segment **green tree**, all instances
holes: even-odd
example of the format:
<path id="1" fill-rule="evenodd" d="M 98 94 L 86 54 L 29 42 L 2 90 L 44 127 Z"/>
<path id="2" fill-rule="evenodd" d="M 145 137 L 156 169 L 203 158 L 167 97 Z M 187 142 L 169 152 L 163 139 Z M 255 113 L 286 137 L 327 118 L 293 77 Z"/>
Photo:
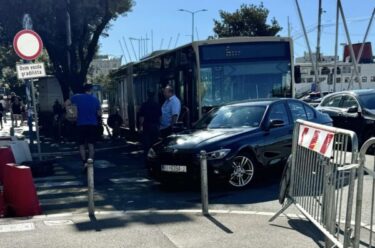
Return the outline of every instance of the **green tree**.
<path id="1" fill-rule="evenodd" d="M 220 11 L 220 16 L 221 20 L 214 20 L 214 30 L 213 28 L 215 34 L 214 38 L 230 37 L 241 36 L 274 36 L 283 29 L 278 23 L 275 18 L 271 18 L 271 24 L 267 24 L 267 20 L 269 15 L 269 10 L 264 7 L 263 2 L 258 6 L 252 4 L 248 5 L 244 4 L 238 9 L 233 13 L 227 12 L 223 10 Z"/>
<path id="2" fill-rule="evenodd" d="M 107 35 L 106 32 L 110 27 L 110 21 L 115 19 L 121 15 L 125 15 L 133 7 L 133 0 L 62 0 L 58 1 L 54 0 L 2 0 L 0 4 L 0 33 L 5 35 L 0 38 L 0 44 L 6 45 L 10 45 L 16 32 L 22 29 L 22 18 L 25 13 L 30 14 L 33 22 L 33 29 L 40 34 L 52 65 L 54 73 L 60 83 L 65 100 L 69 95 L 69 91 L 78 92 L 85 81 L 91 61 L 92 61 L 98 48 L 98 43 L 100 36 Z M 67 12 L 70 12 L 71 24 L 71 46 L 67 46 Z M 70 56 L 70 64 L 69 66 L 68 51 Z"/>

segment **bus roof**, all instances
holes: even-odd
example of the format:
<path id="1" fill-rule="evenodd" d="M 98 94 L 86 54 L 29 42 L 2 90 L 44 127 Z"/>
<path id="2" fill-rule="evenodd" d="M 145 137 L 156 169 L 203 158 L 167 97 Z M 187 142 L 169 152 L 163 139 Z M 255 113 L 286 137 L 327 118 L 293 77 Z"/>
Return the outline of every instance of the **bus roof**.
<path id="1" fill-rule="evenodd" d="M 292 40 L 291 38 L 287 37 L 264 36 L 259 36 L 257 37 L 231 37 L 223 38 L 208 40 L 195 41 L 169 50 L 158 50 L 151 53 L 151 54 L 137 62 L 131 62 L 127 64 L 122 66 L 113 72 L 115 76 L 118 73 L 122 73 L 129 66 L 133 66 L 147 61 L 154 58 L 171 53 L 173 52 L 190 46 L 197 47 L 204 45 L 211 45 L 231 43 L 236 43 L 259 42 L 291 42 Z"/>

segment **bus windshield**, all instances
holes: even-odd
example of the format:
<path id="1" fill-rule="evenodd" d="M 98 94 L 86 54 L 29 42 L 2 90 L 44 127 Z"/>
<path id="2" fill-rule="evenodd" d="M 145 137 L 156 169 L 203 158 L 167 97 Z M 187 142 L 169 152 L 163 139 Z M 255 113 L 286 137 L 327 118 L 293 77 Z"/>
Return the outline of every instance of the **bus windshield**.
<path id="1" fill-rule="evenodd" d="M 267 43 L 269 44 L 259 43 L 251 44 L 247 43 L 246 45 L 228 46 L 221 46 L 225 50 L 220 51 L 220 47 L 215 50 L 210 50 L 214 47 L 200 48 L 200 57 L 201 61 L 200 68 L 201 86 L 200 86 L 202 102 L 202 106 L 217 106 L 225 103 L 251 99 L 281 97 L 292 97 L 291 66 L 289 47 L 285 45 L 289 43 Z"/>

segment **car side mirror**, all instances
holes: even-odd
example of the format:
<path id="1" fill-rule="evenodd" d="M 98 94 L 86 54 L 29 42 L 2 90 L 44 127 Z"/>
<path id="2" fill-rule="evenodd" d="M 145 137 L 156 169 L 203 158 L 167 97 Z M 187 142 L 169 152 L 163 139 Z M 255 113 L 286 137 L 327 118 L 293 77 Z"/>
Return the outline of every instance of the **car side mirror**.
<path id="1" fill-rule="evenodd" d="M 358 107 L 357 106 L 353 106 L 349 108 L 348 107 L 347 113 L 358 113 Z"/>
<path id="2" fill-rule="evenodd" d="M 273 128 L 281 127 L 285 126 L 285 122 L 283 120 L 277 119 L 272 119 L 271 121 L 270 119 L 270 123 L 269 127 L 270 129 Z"/>

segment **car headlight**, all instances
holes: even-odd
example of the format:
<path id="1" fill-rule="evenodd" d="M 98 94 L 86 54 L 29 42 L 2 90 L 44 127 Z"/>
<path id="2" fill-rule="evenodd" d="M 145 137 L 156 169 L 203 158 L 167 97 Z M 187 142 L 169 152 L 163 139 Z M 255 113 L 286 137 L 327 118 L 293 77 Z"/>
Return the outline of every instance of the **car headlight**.
<path id="1" fill-rule="evenodd" d="M 148 158 L 156 158 L 157 156 L 157 155 L 154 149 L 152 148 L 150 148 L 147 155 Z"/>
<path id="2" fill-rule="evenodd" d="M 232 149 L 222 149 L 218 150 L 207 153 L 207 160 L 215 160 L 224 158 L 231 150 Z"/>

